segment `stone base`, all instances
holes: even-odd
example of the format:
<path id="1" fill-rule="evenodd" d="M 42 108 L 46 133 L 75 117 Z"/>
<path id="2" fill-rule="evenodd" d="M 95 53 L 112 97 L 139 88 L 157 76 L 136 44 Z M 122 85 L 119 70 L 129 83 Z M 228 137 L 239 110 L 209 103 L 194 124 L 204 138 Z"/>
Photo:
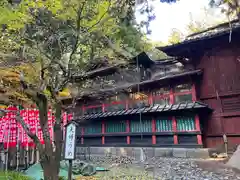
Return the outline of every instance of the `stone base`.
<path id="1" fill-rule="evenodd" d="M 136 147 L 77 147 L 77 156 L 83 156 L 87 157 L 94 156 L 103 156 L 101 157 L 108 156 L 127 156 L 132 158 L 137 161 L 145 161 L 143 160 L 159 157 L 164 157 L 183 158 L 195 158 L 200 159 L 198 158 L 204 159 L 209 158 L 209 153 L 208 149 L 202 148 L 162 148 L 148 147 L 150 148 L 142 147 L 144 148 Z"/>

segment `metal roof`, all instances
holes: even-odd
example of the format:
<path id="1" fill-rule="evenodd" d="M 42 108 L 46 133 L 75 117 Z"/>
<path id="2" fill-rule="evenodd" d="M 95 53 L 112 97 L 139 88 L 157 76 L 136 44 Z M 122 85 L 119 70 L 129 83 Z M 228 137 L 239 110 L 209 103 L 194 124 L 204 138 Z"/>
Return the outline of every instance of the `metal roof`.
<path id="1" fill-rule="evenodd" d="M 149 107 L 137 108 L 133 109 L 116 111 L 112 112 L 107 112 L 95 114 L 80 116 L 74 117 L 75 122 L 76 121 L 79 121 L 86 120 L 103 118 L 108 117 L 112 117 L 129 115 L 138 114 L 143 113 L 143 114 L 147 113 L 151 113 L 173 111 L 183 110 L 198 109 L 210 109 L 207 104 L 206 104 L 199 102 L 185 102 L 187 103 L 182 103 L 170 105 L 159 105 L 157 104 Z"/>

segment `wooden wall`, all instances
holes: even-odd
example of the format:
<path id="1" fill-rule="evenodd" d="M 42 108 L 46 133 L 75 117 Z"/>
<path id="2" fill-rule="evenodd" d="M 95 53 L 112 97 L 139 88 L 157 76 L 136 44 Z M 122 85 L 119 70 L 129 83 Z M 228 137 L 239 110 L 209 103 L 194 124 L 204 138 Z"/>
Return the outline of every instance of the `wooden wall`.
<path id="1" fill-rule="evenodd" d="M 202 68 L 204 71 L 203 76 L 201 81 L 198 85 L 198 91 L 197 95 L 200 100 L 208 104 L 214 111 L 210 117 L 203 117 L 202 122 L 204 127 L 203 129 L 205 146 L 210 147 L 214 147 L 219 146 L 223 143 L 222 136 L 224 133 L 227 134 L 228 139 L 231 144 L 240 144 L 240 48 L 239 44 L 233 43 L 225 43 L 224 46 L 214 48 L 204 53 L 199 62 L 196 68 Z M 220 40 L 218 44 L 224 44 Z"/>

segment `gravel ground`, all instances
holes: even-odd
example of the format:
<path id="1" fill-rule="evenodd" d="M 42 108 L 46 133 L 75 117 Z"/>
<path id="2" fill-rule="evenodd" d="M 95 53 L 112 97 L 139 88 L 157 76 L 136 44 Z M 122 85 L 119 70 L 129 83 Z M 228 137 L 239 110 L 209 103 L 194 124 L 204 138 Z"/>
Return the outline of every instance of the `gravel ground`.
<path id="1" fill-rule="evenodd" d="M 130 179 L 134 179 L 139 180 L 137 179 L 148 180 L 152 179 L 167 180 L 240 180 L 240 171 L 230 168 L 226 166 L 222 163 L 216 161 L 187 159 L 171 158 L 158 158 L 157 160 L 153 159 L 147 161 L 143 163 L 136 163 L 129 165 L 125 165 L 127 164 L 122 165 L 118 164 L 117 166 L 112 166 L 108 172 L 102 172 L 95 175 L 102 178 L 99 179 L 109 179 L 106 177 L 111 177 L 110 179 L 121 179 L 125 180 Z M 106 167 L 110 165 L 101 164 Z"/>
<path id="2" fill-rule="evenodd" d="M 186 159 L 166 158 L 162 158 L 157 160 L 152 160 L 147 163 L 145 163 L 145 169 L 152 173 L 152 174 L 155 178 L 158 177 L 162 177 L 159 179 L 164 180 L 236 180 L 240 179 L 240 173 L 235 170 L 230 168 L 226 166 L 222 163 L 216 161 L 202 160 Z"/>

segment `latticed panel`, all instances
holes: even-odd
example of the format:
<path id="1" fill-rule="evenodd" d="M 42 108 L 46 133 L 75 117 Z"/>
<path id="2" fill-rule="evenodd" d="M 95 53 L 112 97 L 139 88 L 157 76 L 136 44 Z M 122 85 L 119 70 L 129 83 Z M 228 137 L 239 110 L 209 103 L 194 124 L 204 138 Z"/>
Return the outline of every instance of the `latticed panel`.
<path id="1" fill-rule="evenodd" d="M 151 132 L 152 130 L 152 123 L 151 119 L 142 119 L 144 120 L 139 121 L 141 120 L 134 120 L 130 121 L 130 128 L 131 132 Z"/>
<path id="2" fill-rule="evenodd" d="M 84 112 L 86 114 L 92 114 L 101 113 L 102 111 L 102 107 L 100 106 L 98 107 L 90 108 L 86 108 Z"/>
<path id="3" fill-rule="evenodd" d="M 84 134 L 96 134 L 101 133 L 102 128 L 101 127 L 101 123 L 92 123 L 92 124 L 85 127 L 84 130 Z"/>
<path id="4" fill-rule="evenodd" d="M 158 118 L 160 119 L 156 119 L 156 130 L 157 132 L 166 131 L 172 131 L 172 120 L 168 118 Z"/>
<path id="5" fill-rule="evenodd" d="M 110 104 L 106 106 L 105 109 L 106 112 L 111 112 L 123 110 L 126 108 L 125 105 L 126 104 Z"/>
<path id="6" fill-rule="evenodd" d="M 180 131 L 188 131 L 195 130 L 195 123 L 194 116 L 183 116 L 181 117 L 176 117 L 177 125 L 177 130 Z"/>
<path id="7" fill-rule="evenodd" d="M 105 125 L 105 132 L 108 133 L 124 132 L 126 132 L 126 121 L 107 121 Z"/>

